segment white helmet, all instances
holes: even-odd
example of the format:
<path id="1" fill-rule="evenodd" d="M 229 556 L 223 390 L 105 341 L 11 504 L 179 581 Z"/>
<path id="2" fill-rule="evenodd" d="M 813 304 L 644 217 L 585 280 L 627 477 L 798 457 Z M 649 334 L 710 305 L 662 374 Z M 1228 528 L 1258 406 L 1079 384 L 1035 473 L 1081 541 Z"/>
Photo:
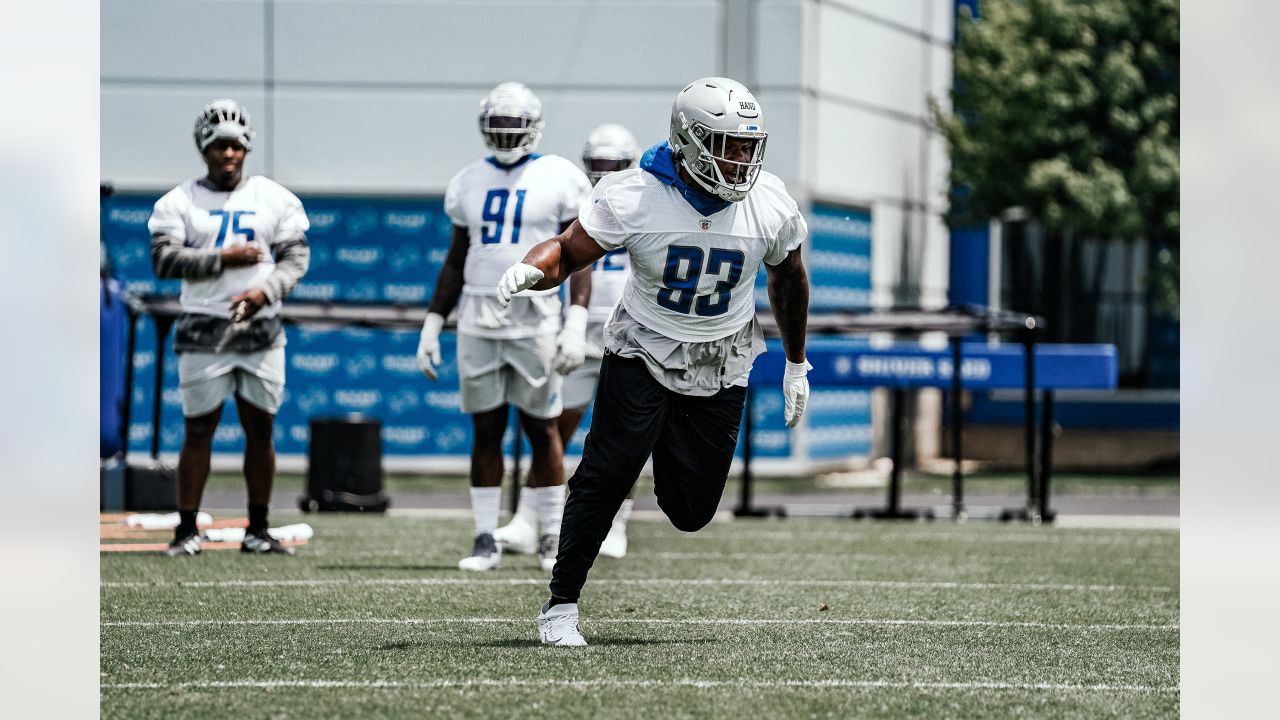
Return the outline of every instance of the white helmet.
<path id="1" fill-rule="evenodd" d="M 532 153 L 538 143 L 543 125 L 541 102 L 529 88 L 519 82 L 504 82 L 493 88 L 480 103 L 479 126 L 486 144 L 498 161 L 504 164 L 511 164 Z"/>
<path id="2" fill-rule="evenodd" d="M 590 134 L 583 151 L 582 159 L 585 170 L 593 185 L 609 173 L 635 166 L 638 158 L 637 142 L 631 132 L 620 124 L 602 124 L 594 129 Z"/>
<path id="3" fill-rule="evenodd" d="M 754 95 L 740 83 L 724 77 L 708 77 L 694 81 L 679 93 L 672 107 L 669 141 L 674 154 L 693 178 L 704 190 L 725 200 L 735 202 L 743 200 L 754 183 L 762 166 L 767 137 L 762 110 Z M 731 139 L 751 140 L 751 159 L 745 162 L 732 160 L 727 157 L 727 143 Z M 716 162 L 725 163 L 733 169 L 728 179 Z"/>
<path id="4" fill-rule="evenodd" d="M 237 141 L 247 150 L 251 150 L 251 142 L 254 135 L 247 110 L 233 99 L 217 99 L 210 102 L 197 117 L 194 128 L 194 137 L 198 149 L 202 154 L 208 146 L 218 139 L 229 139 Z"/>

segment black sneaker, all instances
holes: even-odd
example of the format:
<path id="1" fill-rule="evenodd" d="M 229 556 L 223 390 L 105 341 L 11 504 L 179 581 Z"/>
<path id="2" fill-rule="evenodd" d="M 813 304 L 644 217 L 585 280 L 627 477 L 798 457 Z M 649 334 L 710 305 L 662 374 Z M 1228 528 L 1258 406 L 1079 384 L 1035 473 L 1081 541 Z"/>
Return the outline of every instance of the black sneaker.
<path id="1" fill-rule="evenodd" d="M 257 532 L 247 530 L 240 547 L 241 553 L 266 554 L 275 554 L 294 555 L 296 550 L 285 545 L 265 531 Z"/>
<path id="2" fill-rule="evenodd" d="M 181 537 L 176 537 L 169 545 L 165 552 L 168 557 L 192 556 L 200 554 L 201 550 L 201 536 L 197 533 L 192 533 Z"/>
<path id="3" fill-rule="evenodd" d="M 501 549 L 496 543 L 492 534 L 482 533 L 475 538 L 471 554 L 459 561 L 458 566 L 460 570 L 480 572 L 491 570 L 499 565 L 501 558 Z"/>

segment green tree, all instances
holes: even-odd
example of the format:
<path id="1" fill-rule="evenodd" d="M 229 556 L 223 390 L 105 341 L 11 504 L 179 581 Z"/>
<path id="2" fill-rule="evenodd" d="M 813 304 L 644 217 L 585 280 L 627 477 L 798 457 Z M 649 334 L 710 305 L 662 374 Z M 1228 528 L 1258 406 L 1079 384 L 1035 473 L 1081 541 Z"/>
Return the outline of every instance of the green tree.
<path id="1" fill-rule="evenodd" d="M 1160 252 L 1153 288 L 1165 306 L 1176 311 L 1179 221 L 1179 33 L 1177 0 L 981 0 L 981 20 L 971 20 L 966 7 L 959 18 L 951 115 L 935 110 L 935 117 L 951 149 L 952 223 L 967 224 L 998 216 L 1009 207 L 1022 206 L 1052 234 L 1072 233 L 1104 239 L 1148 238 Z"/>

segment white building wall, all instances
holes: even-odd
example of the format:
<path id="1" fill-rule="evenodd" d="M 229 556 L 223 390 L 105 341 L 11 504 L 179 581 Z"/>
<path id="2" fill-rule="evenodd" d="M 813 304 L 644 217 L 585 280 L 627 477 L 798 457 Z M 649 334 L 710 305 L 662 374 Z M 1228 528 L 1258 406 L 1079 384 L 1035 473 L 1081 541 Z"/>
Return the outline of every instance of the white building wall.
<path id="1" fill-rule="evenodd" d="M 766 106 L 771 133 L 768 164 L 801 200 L 822 199 L 868 207 L 875 217 L 877 286 L 887 281 L 903 232 L 890 207 L 916 206 L 910 217 L 916 237 L 928 229 L 928 299 L 941 298 L 934 253 L 945 258 L 945 237 L 924 216 L 942 211 L 946 184 L 945 147 L 929 128 L 927 97 L 945 98 L 950 79 L 951 0 L 323 0 L 102 0 L 102 177 L 124 189 L 164 189 L 201 170 L 189 135 L 197 110 L 212 97 L 232 96 L 247 104 L 259 133 L 248 171 L 266 173 L 298 191 L 440 193 L 455 170 L 485 152 L 475 126 L 476 105 L 488 88 L 505 79 L 521 79 L 542 97 L 547 124 L 540 150 L 576 158 L 589 129 L 600 122 L 622 121 L 645 145 L 665 137 L 670 100 L 679 86 L 701 75 L 730 73 L 753 88 Z"/>
<path id="2" fill-rule="evenodd" d="M 943 222 L 948 170 L 944 142 L 931 128 L 929 98 L 946 106 L 951 77 L 952 0 L 101 0 L 101 178 L 125 190 L 164 190 L 203 171 L 190 136 L 195 114 L 210 98 L 232 96 L 247 105 L 259 134 L 246 170 L 270 175 L 298 192 L 441 194 L 453 172 L 486 152 L 476 129 L 477 103 L 497 82 L 518 78 L 543 99 L 546 128 L 539 151 L 577 158 L 589 129 L 602 122 L 622 122 L 647 146 L 666 137 L 670 102 L 678 88 L 701 75 L 729 74 L 754 89 L 765 108 L 771 134 L 766 166 L 782 178 L 802 204 L 817 199 L 869 209 L 873 227 L 873 303 L 885 305 L 894 301 L 903 257 L 911 258 L 913 285 L 904 295 L 927 306 L 945 304 L 948 238 Z"/>

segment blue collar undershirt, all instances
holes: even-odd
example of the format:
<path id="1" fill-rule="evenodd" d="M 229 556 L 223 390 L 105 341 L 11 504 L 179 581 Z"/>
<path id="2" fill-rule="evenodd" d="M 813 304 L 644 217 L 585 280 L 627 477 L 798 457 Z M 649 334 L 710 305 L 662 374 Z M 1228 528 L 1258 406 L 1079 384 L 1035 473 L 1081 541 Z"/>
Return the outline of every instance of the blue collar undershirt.
<path id="1" fill-rule="evenodd" d="M 690 205 L 703 216 L 709 216 L 730 206 L 730 202 L 691 186 L 681 179 L 676 169 L 673 154 L 668 141 L 664 141 L 651 147 L 645 152 L 640 161 L 640 168 L 652 174 L 662 182 L 675 188 Z"/>

